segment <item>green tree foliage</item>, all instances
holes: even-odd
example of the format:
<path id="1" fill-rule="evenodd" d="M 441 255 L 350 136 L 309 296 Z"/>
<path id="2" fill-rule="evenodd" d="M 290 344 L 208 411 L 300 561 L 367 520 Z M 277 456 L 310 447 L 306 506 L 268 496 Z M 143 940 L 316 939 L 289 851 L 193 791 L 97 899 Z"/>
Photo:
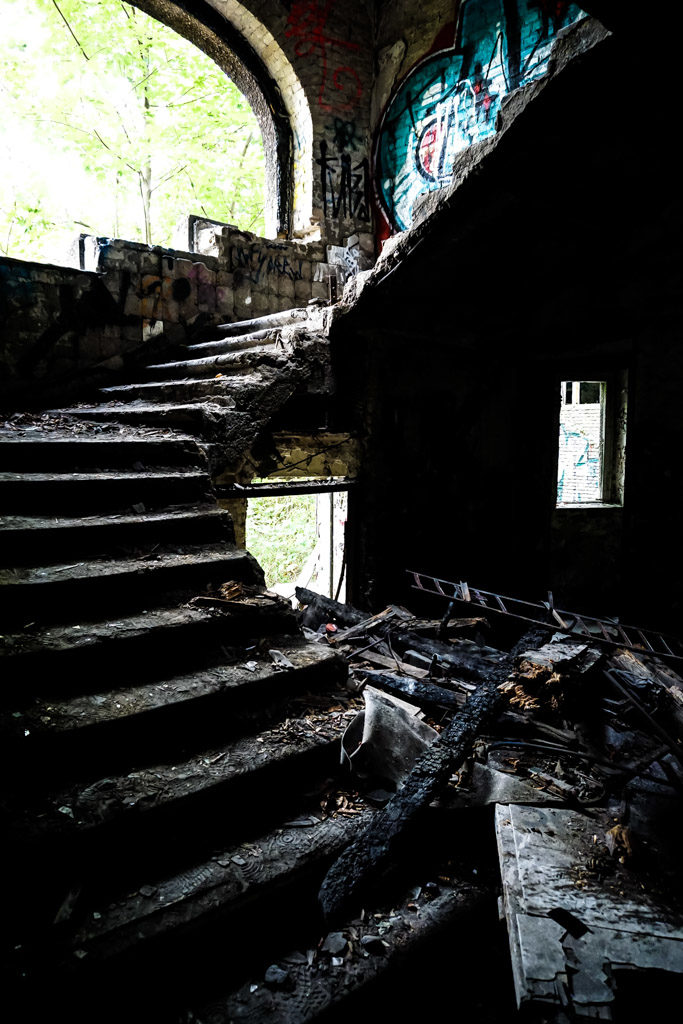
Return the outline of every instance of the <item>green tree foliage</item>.
<path id="1" fill-rule="evenodd" d="M 247 536 L 247 547 L 263 568 L 267 585 L 292 582 L 296 579 L 316 544 L 316 495 L 306 495 L 253 498 L 249 500 L 246 528 Z"/>
<path id="2" fill-rule="evenodd" d="M 169 28 L 119 0 L 0 0 L 0 82 L 3 110 L 0 144 L 3 173 L 0 183 L 0 252 L 14 257 L 63 261 L 72 241 L 81 231 L 162 245 L 172 245 L 175 227 L 190 212 L 263 233 L 264 154 L 260 128 L 245 98 L 210 58 Z"/>

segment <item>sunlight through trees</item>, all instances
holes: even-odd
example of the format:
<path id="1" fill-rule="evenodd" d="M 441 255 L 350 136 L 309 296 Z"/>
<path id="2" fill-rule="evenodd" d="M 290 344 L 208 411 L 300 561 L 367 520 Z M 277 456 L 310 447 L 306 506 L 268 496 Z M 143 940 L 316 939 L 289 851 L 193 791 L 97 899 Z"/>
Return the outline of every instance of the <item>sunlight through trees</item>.
<path id="1" fill-rule="evenodd" d="M 4 171 L 0 184 L 0 253 L 17 258 L 64 262 L 76 236 L 82 232 L 168 246 L 173 245 L 176 225 L 190 212 L 264 233 L 264 154 L 260 128 L 244 96 L 210 58 L 169 28 L 120 0 L 12 0 L 0 0 L 3 31 L 0 40 L 0 80 L 4 115 L 0 135 L 0 150 Z"/>

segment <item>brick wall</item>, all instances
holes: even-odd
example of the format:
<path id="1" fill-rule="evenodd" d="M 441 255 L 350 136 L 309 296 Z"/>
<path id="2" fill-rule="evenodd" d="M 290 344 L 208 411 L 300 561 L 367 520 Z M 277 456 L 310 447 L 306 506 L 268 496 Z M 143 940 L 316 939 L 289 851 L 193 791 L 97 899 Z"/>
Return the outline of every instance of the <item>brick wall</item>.
<path id="1" fill-rule="evenodd" d="M 558 467 L 558 504 L 593 502 L 602 500 L 602 472 L 603 458 L 601 429 L 602 409 L 600 403 L 584 404 L 562 404 L 560 421 Z"/>
<path id="2" fill-rule="evenodd" d="M 359 0 L 294 0 L 287 4 L 275 4 L 269 0 L 210 0 L 211 5 L 238 29 L 263 62 L 267 70 L 279 87 L 292 124 L 294 169 L 294 231 L 302 240 L 319 234 L 324 241 L 340 244 L 350 235 L 371 233 L 370 172 L 370 107 L 373 71 L 373 32 L 367 5 Z"/>

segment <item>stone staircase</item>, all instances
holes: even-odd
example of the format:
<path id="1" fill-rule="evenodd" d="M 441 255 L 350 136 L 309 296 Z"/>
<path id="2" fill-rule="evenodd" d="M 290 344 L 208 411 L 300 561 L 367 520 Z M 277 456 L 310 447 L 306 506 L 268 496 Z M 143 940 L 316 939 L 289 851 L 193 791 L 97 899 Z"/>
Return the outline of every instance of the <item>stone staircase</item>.
<path id="1" fill-rule="evenodd" d="M 331 386 L 327 341 L 325 335 L 325 308 L 312 307 L 290 310 L 212 329 L 218 337 L 188 345 L 175 359 L 145 366 L 142 380 L 101 389 L 102 401 L 94 405 L 83 403 L 58 412 L 85 420 L 142 426 L 169 427 L 199 437 L 212 455 L 224 462 L 234 461 L 250 448 L 263 428 L 292 396 L 328 394 Z"/>
<path id="2" fill-rule="evenodd" d="M 322 946 L 325 931 L 315 896 L 328 865 L 370 818 L 373 807 L 355 796 L 339 765 L 339 737 L 362 703 L 346 689 L 347 666 L 331 647 L 306 641 L 288 604 L 264 592 L 262 571 L 250 554 L 235 547 L 230 516 L 217 506 L 212 490 L 210 463 L 247 450 L 268 418 L 298 390 L 323 388 L 327 373 L 322 342 L 306 333 L 307 311 L 293 311 L 225 328 L 221 338 L 191 346 L 185 359 L 148 367 L 149 381 L 105 389 L 103 403 L 10 418 L 0 432 L 0 497 L 7 514 L 0 529 L 0 575 L 4 853 L 7 859 L 2 952 L 3 990 L 27 1022 L 61 1015 L 73 1021 L 226 1022 L 235 1019 L 330 1020 L 383 978 L 389 994 L 406 961 L 448 922 L 472 927 L 483 906 L 481 889 L 446 888 L 417 921 L 411 909 L 392 911 L 397 943 L 381 943 L 373 915 L 348 925 L 355 956 L 341 959 Z M 361 944 L 361 936 L 375 942 L 372 955 Z M 434 822 L 434 850 L 441 830 Z"/>

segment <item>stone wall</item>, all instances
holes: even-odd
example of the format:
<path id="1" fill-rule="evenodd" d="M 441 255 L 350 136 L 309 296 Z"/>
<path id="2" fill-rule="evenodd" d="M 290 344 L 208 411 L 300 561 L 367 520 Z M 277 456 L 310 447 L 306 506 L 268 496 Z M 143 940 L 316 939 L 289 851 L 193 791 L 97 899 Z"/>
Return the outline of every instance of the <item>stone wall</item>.
<path id="1" fill-rule="evenodd" d="M 337 271 L 327 263 L 327 249 L 322 243 L 305 244 L 264 239 L 231 226 L 193 219 L 194 235 L 206 251 L 201 253 L 167 249 L 116 239 L 83 236 L 80 241 L 81 270 L 0 258 L 0 346 L 1 392 L 6 403 L 37 401 L 46 394 L 101 381 L 130 369 L 171 345 L 180 345 L 210 327 L 306 304 L 313 299 L 326 300 L 329 295 L 329 276 Z"/>

